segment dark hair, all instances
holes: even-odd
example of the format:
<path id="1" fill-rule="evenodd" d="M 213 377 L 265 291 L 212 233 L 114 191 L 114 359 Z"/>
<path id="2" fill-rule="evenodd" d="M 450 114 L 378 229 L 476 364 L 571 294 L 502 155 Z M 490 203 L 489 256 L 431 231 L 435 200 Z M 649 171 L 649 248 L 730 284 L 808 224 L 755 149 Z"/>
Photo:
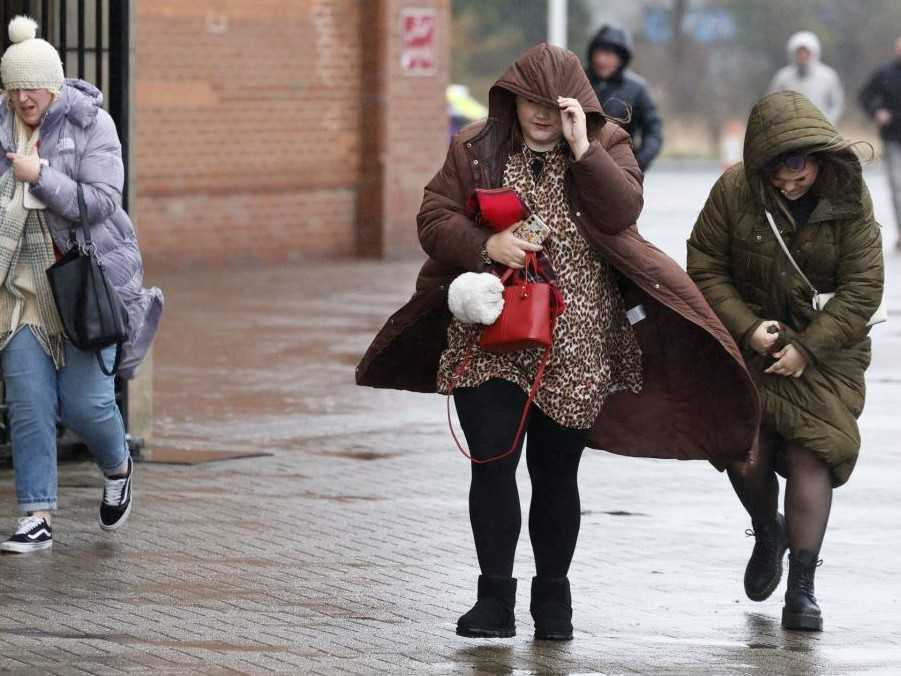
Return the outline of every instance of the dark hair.
<path id="1" fill-rule="evenodd" d="M 819 172 L 814 187 L 817 193 L 821 195 L 833 195 L 851 189 L 859 193 L 862 188 L 862 168 L 864 164 L 872 161 L 876 154 L 871 143 L 864 141 L 842 141 L 823 149 L 810 154 L 819 164 Z"/>

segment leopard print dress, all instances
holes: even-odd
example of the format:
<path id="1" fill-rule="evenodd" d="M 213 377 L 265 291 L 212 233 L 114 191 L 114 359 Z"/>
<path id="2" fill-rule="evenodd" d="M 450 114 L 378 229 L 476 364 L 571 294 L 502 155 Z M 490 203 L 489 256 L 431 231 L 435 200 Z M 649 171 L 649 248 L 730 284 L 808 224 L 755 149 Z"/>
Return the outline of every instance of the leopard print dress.
<path id="1" fill-rule="evenodd" d="M 609 394 L 624 390 L 639 393 L 642 386 L 641 352 L 625 312 L 624 302 L 617 286 L 613 267 L 592 250 L 572 220 L 564 183 L 568 149 L 563 145 L 543 155 L 543 169 L 537 178 L 529 168 L 532 161 L 541 157 L 524 145 L 523 152 L 509 155 L 505 166 L 504 185 L 514 187 L 550 227 L 552 232 L 543 245 L 552 263 L 567 307 L 556 325 L 552 350 L 536 400 L 541 410 L 561 426 L 582 429 L 591 428 Z M 491 353 L 480 350 L 477 343 L 469 366 L 455 387 L 475 387 L 493 378 L 500 378 L 516 384 L 526 392 L 530 390 L 543 349 L 538 348 L 509 353 Z M 438 390 L 445 394 L 450 390 L 453 373 L 482 326 L 452 321 L 448 330 L 448 347 L 441 356 L 438 374 Z"/>

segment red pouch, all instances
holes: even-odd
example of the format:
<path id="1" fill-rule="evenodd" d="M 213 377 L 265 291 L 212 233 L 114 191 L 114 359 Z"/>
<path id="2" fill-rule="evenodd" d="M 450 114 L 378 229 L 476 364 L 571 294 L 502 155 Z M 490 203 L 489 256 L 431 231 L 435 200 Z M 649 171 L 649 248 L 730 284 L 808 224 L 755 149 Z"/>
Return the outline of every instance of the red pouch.
<path id="1" fill-rule="evenodd" d="M 514 188 L 507 187 L 487 189 L 476 188 L 467 203 L 467 210 L 478 219 L 479 223 L 488 227 L 497 233 L 505 230 L 528 216 L 529 211 Z"/>

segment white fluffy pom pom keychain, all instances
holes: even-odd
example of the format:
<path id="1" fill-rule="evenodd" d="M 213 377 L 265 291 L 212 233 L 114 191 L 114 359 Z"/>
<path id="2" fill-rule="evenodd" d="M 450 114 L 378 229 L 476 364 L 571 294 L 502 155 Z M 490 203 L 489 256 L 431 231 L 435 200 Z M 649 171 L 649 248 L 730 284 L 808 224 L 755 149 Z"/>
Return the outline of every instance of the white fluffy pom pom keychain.
<path id="1" fill-rule="evenodd" d="M 9 23 L 8 30 L 9 39 L 14 45 L 36 37 L 38 26 L 37 22 L 32 18 L 25 16 L 17 16 Z"/>
<path id="2" fill-rule="evenodd" d="M 493 274 L 468 272 L 459 276 L 450 284 L 448 292 L 448 305 L 454 317 L 464 323 L 477 323 L 487 325 L 493 324 L 499 316 L 504 306 L 503 292 L 504 287 L 499 278 Z"/>

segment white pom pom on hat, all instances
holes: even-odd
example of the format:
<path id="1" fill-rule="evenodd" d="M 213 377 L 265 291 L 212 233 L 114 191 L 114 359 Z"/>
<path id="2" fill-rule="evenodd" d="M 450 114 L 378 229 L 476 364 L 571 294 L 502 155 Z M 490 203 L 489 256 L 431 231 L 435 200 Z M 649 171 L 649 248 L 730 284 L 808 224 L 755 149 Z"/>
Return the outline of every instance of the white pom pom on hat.
<path id="1" fill-rule="evenodd" d="M 12 42 L 0 60 L 0 74 L 5 90 L 32 89 L 45 89 L 58 92 L 62 87 L 65 79 L 62 62 L 56 49 L 49 43 L 37 37 L 38 23 L 28 16 L 16 16 L 9 24 L 8 29 L 9 37 Z"/>
<path id="2" fill-rule="evenodd" d="M 29 39 L 34 39 L 37 35 L 38 25 L 36 21 L 30 17 L 24 16 L 17 16 L 9 22 L 8 31 L 10 42 L 16 44 L 23 42 Z"/>

